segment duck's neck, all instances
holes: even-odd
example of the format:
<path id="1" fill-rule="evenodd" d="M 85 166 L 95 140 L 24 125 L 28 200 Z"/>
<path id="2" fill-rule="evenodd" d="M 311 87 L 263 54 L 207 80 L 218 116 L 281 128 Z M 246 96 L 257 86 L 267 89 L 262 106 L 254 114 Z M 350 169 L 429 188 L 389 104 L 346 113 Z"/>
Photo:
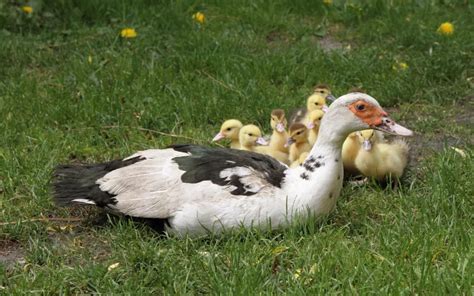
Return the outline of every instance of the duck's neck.
<path id="1" fill-rule="evenodd" d="M 285 185 L 285 189 L 292 198 L 291 202 L 292 212 L 300 212 L 308 209 L 316 211 L 316 213 L 328 213 L 333 207 L 339 195 L 342 186 L 343 170 L 341 155 L 342 145 L 344 138 L 337 135 L 337 132 L 333 132 L 330 126 L 327 127 L 321 126 L 320 132 L 316 142 L 305 161 L 300 167 L 287 169 L 287 179 Z"/>

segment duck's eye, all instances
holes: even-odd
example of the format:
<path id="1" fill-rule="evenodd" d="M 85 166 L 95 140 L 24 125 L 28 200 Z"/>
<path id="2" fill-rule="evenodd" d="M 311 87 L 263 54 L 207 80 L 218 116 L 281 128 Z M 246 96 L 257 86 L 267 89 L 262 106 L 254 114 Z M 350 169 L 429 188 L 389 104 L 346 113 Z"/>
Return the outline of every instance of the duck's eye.
<path id="1" fill-rule="evenodd" d="M 315 102 L 315 105 L 319 105 L 319 103 L 317 102 Z"/>
<path id="2" fill-rule="evenodd" d="M 230 127 L 225 130 L 230 131 L 233 129 Z"/>
<path id="3" fill-rule="evenodd" d="M 300 132 L 297 132 L 297 135 L 300 135 L 301 134 L 301 130 Z"/>
<path id="4" fill-rule="evenodd" d="M 251 133 L 249 133 L 248 136 L 252 137 L 254 135 Z"/>
<path id="5" fill-rule="evenodd" d="M 320 118 L 317 118 L 317 120 L 321 120 L 322 117 L 318 117 Z"/>
<path id="6" fill-rule="evenodd" d="M 356 109 L 359 111 L 364 111 L 365 109 L 365 105 L 361 104 L 357 104 L 359 105 L 356 105 Z"/>

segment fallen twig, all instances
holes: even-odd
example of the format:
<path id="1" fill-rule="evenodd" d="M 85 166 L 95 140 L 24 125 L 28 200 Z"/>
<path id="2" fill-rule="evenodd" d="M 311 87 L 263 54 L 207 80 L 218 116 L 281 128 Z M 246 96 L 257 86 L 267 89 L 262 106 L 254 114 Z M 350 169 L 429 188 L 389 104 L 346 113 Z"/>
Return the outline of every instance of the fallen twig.
<path id="1" fill-rule="evenodd" d="M 43 217 L 39 218 L 35 218 L 17 221 L 4 222 L 0 222 L 0 226 L 12 225 L 25 223 L 36 222 L 80 222 L 84 221 L 84 218 L 74 218 L 70 217 L 70 218 L 50 217 Z"/>

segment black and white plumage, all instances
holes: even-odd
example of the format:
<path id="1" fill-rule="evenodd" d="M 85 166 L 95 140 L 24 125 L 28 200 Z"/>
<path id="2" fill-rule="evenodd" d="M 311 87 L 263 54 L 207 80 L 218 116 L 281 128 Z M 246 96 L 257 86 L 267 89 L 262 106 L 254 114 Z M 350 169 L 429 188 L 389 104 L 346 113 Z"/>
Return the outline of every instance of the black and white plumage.
<path id="1" fill-rule="evenodd" d="M 237 226 L 267 227 L 268 223 L 274 228 L 284 225 L 296 215 L 328 213 L 334 206 L 342 186 L 342 174 L 341 149 L 343 140 L 351 132 L 373 127 L 407 134 L 406 130 L 386 118 L 386 114 L 374 99 L 365 94 L 354 93 L 344 96 L 334 102 L 322 122 L 318 139 L 304 165 L 294 168 L 289 168 L 268 156 L 246 151 L 188 145 L 176 145 L 166 149 L 155 149 L 138 152 L 125 159 L 94 165 L 61 165 L 56 168 L 53 181 L 55 201 L 61 205 L 73 203 L 95 204 L 115 213 L 141 218 L 167 219 L 168 231 L 180 234 L 202 234 L 208 231 L 217 232 Z M 374 120 L 359 114 L 360 110 L 352 107 L 361 102 L 374 108 Z M 378 123 L 372 127 L 372 121 Z M 335 126 L 330 122 L 339 122 Z"/>

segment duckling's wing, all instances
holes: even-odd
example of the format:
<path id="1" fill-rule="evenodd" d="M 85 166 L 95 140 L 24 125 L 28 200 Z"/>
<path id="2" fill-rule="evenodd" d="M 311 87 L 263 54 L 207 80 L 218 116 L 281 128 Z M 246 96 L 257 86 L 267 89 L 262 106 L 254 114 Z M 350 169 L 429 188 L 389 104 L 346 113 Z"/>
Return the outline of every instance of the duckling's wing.
<path id="1" fill-rule="evenodd" d="M 290 111 L 289 124 L 290 125 L 294 123 L 302 122 L 306 116 L 307 112 L 307 109 L 305 108 L 299 108 L 297 109 Z"/>

